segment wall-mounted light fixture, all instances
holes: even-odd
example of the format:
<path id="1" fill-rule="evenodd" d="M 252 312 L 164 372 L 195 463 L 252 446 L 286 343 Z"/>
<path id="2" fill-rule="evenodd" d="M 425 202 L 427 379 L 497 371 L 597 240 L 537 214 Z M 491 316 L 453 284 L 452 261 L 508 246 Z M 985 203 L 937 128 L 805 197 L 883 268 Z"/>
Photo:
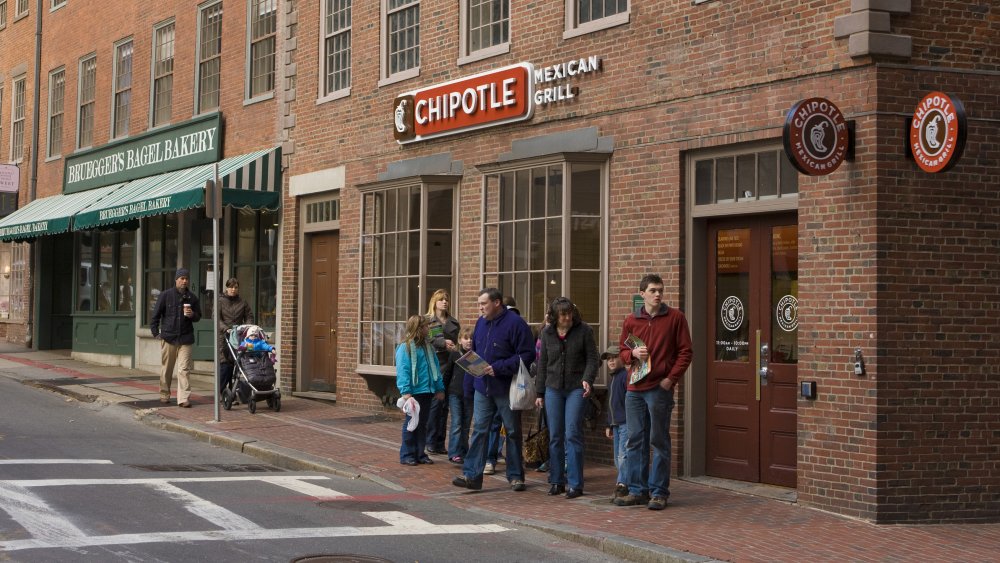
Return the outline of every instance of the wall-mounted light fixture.
<path id="1" fill-rule="evenodd" d="M 9 279 L 11 274 L 10 271 L 10 267 L 11 266 L 7 265 L 3 267 L 3 274 L 2 274 L 5 279 Z"/>

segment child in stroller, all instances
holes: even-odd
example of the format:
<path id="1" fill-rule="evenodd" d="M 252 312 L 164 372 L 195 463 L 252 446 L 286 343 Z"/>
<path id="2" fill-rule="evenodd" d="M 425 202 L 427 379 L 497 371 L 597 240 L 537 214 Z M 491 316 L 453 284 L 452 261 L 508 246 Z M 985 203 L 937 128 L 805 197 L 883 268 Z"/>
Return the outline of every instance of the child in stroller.
<path id="1" fill-rule="evenodd" d="M 251 413 L 256 413 L 256 401 L 263 400 L 276 412 L 280 410 L 280 391 L 276 386 L 276 374 L 274 369 L 275 355 L 275 348 L 268 343 L 266 332 L 257 325 L 237 325 L 226 331 L 226 341 L 227 349 L 234 359 L 234 374 L 229 384 L 222 392 L 223 406 L 228 411 L 236 400 L 245 403 Z"/>

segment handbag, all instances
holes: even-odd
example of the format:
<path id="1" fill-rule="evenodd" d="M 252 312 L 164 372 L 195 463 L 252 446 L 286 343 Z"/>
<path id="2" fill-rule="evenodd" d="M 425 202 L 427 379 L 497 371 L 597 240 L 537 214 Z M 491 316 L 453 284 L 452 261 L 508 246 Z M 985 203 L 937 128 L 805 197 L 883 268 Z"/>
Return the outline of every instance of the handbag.
<path id="1" fill-rule="evenodd" d="M 529 410 L 534 408 L 535 404 L 536 394 L 531 377 L 527 368 L 524 364 L 523 360 L 519 360 L 519 371 L 511 383 L 509 392 L 510 408 L 513 410 Z"/>
<path id="2" fill-rule="evenodd" d="M 538 416 L 538 425 L 536 431 L 530 433 L 524 441 L 524 462 L 526 466 L 535 467 L 539 466 L 547 461 L 549 456 L 549 434 L 547 426 L 545 423 L 545 412 L 543 409 Z"/>

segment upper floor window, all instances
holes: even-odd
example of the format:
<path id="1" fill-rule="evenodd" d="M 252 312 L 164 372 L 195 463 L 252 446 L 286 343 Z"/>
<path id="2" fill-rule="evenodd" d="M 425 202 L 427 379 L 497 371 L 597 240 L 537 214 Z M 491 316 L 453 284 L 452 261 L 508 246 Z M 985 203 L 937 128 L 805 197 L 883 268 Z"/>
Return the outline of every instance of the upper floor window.
<path id="1" fill-rule="evenodd" d="M 351 85 L 352 0 L 324 0 L 323 5 L 324 10 L 322 19 L 323 25 L 323 74 L 321 78 L 321 87 L 322 97 L 333 96 L 339 93 L 348 93 Z"/>
<path id="2" fill-rule="evenodd" d="M 67 3 L 67 0 L 51 0 L 51 9 L 54 9 L 59 8 L 63 6 Z"/>
<path id="3" fill-rule="evenodd" d="M 276 31 L 277 21 L 277 0 L 249 0 L 249 31 L 248 35 L 249 75 L 249 87 L 248 98 L 253 98 L 274 90 L 275 78 Z"/>
<path id="4" fill-rule="evenodd" d="M 174 60 L 175 25 L 173 21 L 161 25 L 154 30 L 152 66 L 153 86 L 151 90 L 152 99 L 151 108 L 151 125 L 155 127 L 170 122 L 172 115 L 172 99 Z"/>
<path id="5" fill-rule="evenodd" d="M 94 118 L 96 87 L 96 56 L 90 56 L 81 60 L 79 64 L 78 94 L 79 106 L 78 113 L 77 148 L 86 148 L 93 145 Z"/>
<path id="6" fill-rule="evenodd" d="M 382 21 L 382 78 L 380 85 L 387 84 L 419 75 L 420 17 L 420 0 L 383 0 Z"/>
<path id="7" fill-rule="evenodd" d="M 459 64 L 470 62 L 492 56 L 509 52 L 510 0 L 462 0 L 460 23 L 462 37 L 461 50 Z"/>
<path id="8" fill-rule="evenodd" d="M 220 106 L 220 90 L 222 27 L 223 7 L 221 1 L 216 3 L 200 8 L 199 23 L 198 73 L 196 87 L 196 114 L 216 109 Z"/>
<path id="9" fill-rule="evenodd" d="M 21 77 L 14 79 L 12 91 L 12 112 L 11 116 L 12 122 L 10 148 L 10 161 L 15 162 L 22 161 L 24 154 L 25 112 L 25 99 L 26 77 L 22 75 Z"/>
<path id="10" fill-rule="evenodd" d="M 566 0 L 566 27 L 563 38 L 568 38 L 627 23 L 630 15 L 630 0 Z"/>
<path id="11" fill-rule="evenodd" d="M 694 160 L 694 214 L 708 213 L 718 205 L 738 204 L 742 207 L 765 200 L 798 197 L 798 173 L 780 148 L 761 150 L 752 147 L 743 152 L 729 150 L 727 154 L 715 155 L 710 152 L 697 155 Z"/>
<path id="12" fill-rule="evenodd" d="M 0 29 L 4 28 L 7 23 L 7 0 L 0 0 Z"/>
<path id="13" fill-rule="evenodd" d="M 28 15 L 29 4 L 29 0 L 16 0 L 15 5 L 15 11 L 14 15 L 15 19 Z"/>
<path id="14" fill-rule="evenodd" d="M 62 151 L 63 129 L 64 100 L 65 96 L 65 70 L 61 68 L 49 74 L 49 117 L 47 143 L 47 156 L 50 158 L 60 156 Z"/>
<path id="15" fill-rule="evenodd" d="M 133 40 L 128 40 L 116 46 L 114 64 L 114 96 L 112 108 L 112 139 L 128 135 L 129 131 L 131 101 Z"/>

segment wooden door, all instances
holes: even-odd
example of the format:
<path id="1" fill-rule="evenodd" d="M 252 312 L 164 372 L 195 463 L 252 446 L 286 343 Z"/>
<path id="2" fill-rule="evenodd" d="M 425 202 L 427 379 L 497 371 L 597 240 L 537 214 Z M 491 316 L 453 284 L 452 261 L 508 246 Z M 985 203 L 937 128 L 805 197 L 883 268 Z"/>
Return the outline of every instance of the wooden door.
<path id="1" fill-rule="evenodd" d="M 708 308 L 708 401 L 707 474 L 719 477 L 794 487 L 796 466 L 797 342 L 797 218 L 793 215 L 720 222 L 709 226 Z"/>
<path id="2" fill-rule="evenodd" d="M 303 356 L 302 389 L 306 391 L 336 392 L 336 373 L 338 344 L 337 327 L 339 288 L 338 268 L 339 260 L 339 232 L 309 234 L 309 255 L 306 274 L 307 284 L 305 291 L 307 300 L 303 307 L 307 333 Z"/>

